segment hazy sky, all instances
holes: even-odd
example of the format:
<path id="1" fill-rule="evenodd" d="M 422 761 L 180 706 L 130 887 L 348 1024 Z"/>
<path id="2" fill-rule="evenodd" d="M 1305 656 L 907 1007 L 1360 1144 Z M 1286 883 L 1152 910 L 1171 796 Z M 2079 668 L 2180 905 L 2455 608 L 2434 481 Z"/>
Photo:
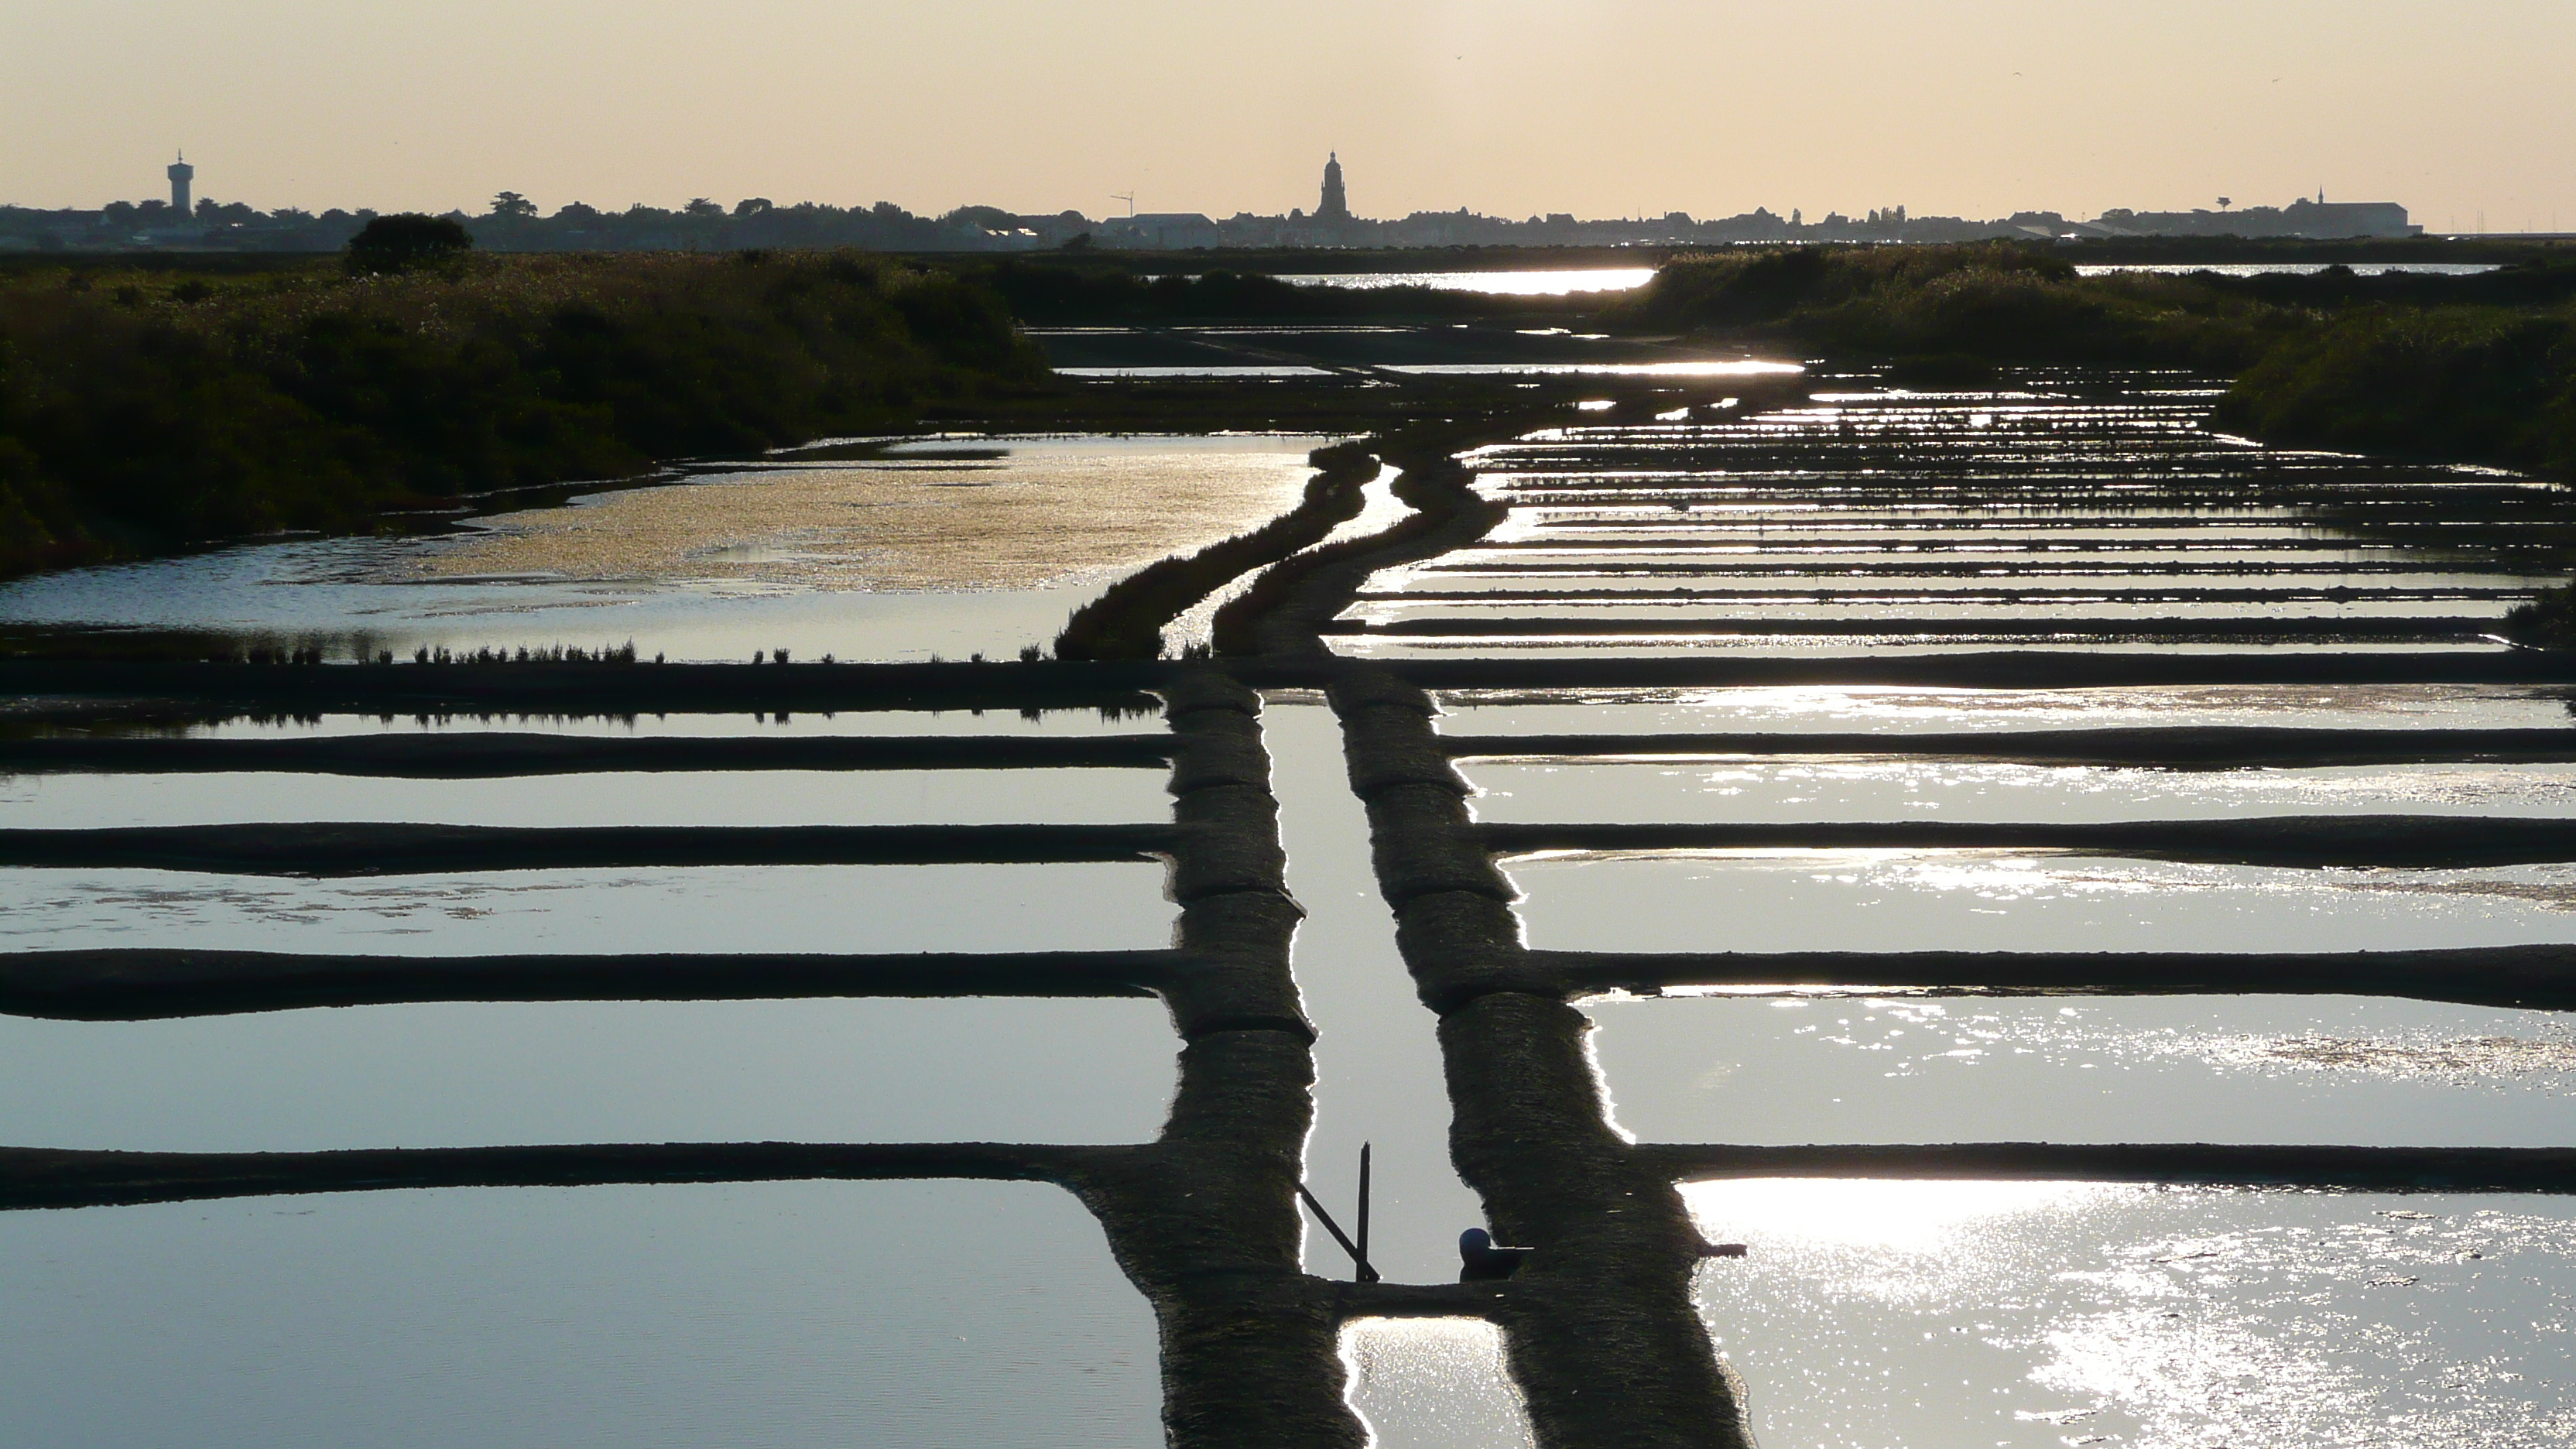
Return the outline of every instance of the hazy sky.
<path id="1" fill-rule="evenodd" d="M 1725 215 L 1756 207 L 1965 215 L 2284 202 L 2299 194 L 2403 201 L 2432 229 L 2576 225 L 2576 0 L 2227 0 L 2223 3 L 1643 0 L 712 0 L 440 0 L 0 0 L 0 201 L 61 207 L 156 196 L 175 144 L 199 167 L 197 194 L 258 205 L 481 210 L 504 187 L 554 207 L 765 197 L 943 210 L 967 202 L 1107 215 L 1132 188 L 1142 210 L 1273 211 L 1312 205 L 1325 152 L 1342 153 L 1354 211 Z"/>

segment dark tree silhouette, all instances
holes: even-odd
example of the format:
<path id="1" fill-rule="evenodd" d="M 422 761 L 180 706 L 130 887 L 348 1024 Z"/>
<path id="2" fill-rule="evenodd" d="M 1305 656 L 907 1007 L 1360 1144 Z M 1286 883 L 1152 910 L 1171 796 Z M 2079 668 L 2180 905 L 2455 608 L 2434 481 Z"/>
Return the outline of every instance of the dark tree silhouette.
<path id="1" fill-rule="evenodd" d="M 451 218 L 414 214 L 399 214 L 372 218 L 347 245 L 344 262 L 351 272 L 362 274 L 391 274 L 438 266 L 460 258 L 473 247 L 473 239 L 461 223 Z"/>
<path id="2" fill-rule="evenodd" d="M 497 194 L 492 203 L 491 211 L 494 216 L 532 218 L 538 215 L 538 206 L 518 192 L 504 191 Z"/>

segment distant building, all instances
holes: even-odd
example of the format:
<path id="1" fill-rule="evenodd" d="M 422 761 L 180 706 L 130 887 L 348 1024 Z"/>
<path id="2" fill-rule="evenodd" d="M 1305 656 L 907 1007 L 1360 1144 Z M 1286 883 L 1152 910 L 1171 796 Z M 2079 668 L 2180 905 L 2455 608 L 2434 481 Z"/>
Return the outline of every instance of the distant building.
<path id="1" fill-rule="evenodd" d="M 1316 223 L 1335 225 L 1349 222 L 1352 218 L 1347 205 L 1343 174 L 1336 153 L 1328 153 L 1328 161 L 1324 171 L 1320 204 L 1313 218 Z"/>
<path id="2" fill-rule="evenodd" d="M 2348 238 L 2399 238 L 2421 234 L 2421 228 L 2410 223 L 2406 207 L 2392 202 L 2328 203 L 2321 196 L 2314 200 L 2301 198 L 2282 208 L 2260 207 L 2213 211 L 2201 208 L 2190 212 L 2134 212 L 2123 208 L 2106 211 L 2093 223 L 2069 228 L 2078 235 L 2235 236 L 2253 238 L 2343 239 Z"/>
<path id="3" fill-rule="evenodd" d="M 1127 249 L 1180 250 L 1218 246 L 1222 240 L 1218 224 L 1202 213 L 1145 213 L 1132 216 L 1110 218 L 1102 222 L 1096 235 L 1103 244 Z"/>
<path id="4" fill-rule="evenodd" d="M 194 168 L 184 161 L 183 151 L 175 162 L 167 168 L 172 210 L 181 218 L 192 216 L 191 193 Z"/>
<path id="5" fill-rule="evenodd" d="M 2406 207 L 2395 203 L 2326 203 L 2321 194 L 2315 203 L 2300 198 L 2282 211 L 2283 220 L 2294 235 L 2312 238 L 2380 237 L 2402 237 L 2419 234 L 2422 228 L 2410 225 Z"/>

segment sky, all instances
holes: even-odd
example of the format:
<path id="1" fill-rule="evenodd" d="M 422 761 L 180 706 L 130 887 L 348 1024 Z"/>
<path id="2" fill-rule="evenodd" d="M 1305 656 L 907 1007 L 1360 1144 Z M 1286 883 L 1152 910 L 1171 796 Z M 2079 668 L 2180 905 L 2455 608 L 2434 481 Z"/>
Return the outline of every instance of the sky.
<path id="1" fill-rule="evenodd" d="M 1187 0 L 440 0 L 0 0 L 0 203 L 84 207 L 167 194 L 161 170 L 184 144 L 201 195 L 250 205 L 482 211 L 505 188 L 552 209 L 764 197 L 940 211 L 971 202 L 1026 212 L 1139 210 L 1272 213 L 1314 205 L 1325 154 L 1339 151 L 1359 215 L 1467 208 L 1494 215 L 1728 215 L 1752 209 L 1966 215 L 2285 203 L 2296 196 L 2401 201 L 2431 230 L 2576 229 L 2576 0 L 2140 0 L 1835 0 Z"/>

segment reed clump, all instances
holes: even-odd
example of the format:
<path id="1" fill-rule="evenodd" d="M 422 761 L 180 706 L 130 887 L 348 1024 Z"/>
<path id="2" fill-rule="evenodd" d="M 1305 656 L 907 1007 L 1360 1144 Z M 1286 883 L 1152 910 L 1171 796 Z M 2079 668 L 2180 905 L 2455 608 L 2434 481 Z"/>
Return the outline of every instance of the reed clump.
<path id="1" fill-rule="evenodd" d="M 470 651 L 450 649 L 444 646 L 420 646 L 413 655 L 413 663 L 424 665 L 466 664 L 587 664 L 632 665 L 638 662 L 636 645 L 629 641 L 621 646 L 590 649 L 559 645 L 533 649 L 523 646 L 517 649 L 482 647 Z M 661 656 L 657 655 L 654 662 L 661 663 Z"/>

